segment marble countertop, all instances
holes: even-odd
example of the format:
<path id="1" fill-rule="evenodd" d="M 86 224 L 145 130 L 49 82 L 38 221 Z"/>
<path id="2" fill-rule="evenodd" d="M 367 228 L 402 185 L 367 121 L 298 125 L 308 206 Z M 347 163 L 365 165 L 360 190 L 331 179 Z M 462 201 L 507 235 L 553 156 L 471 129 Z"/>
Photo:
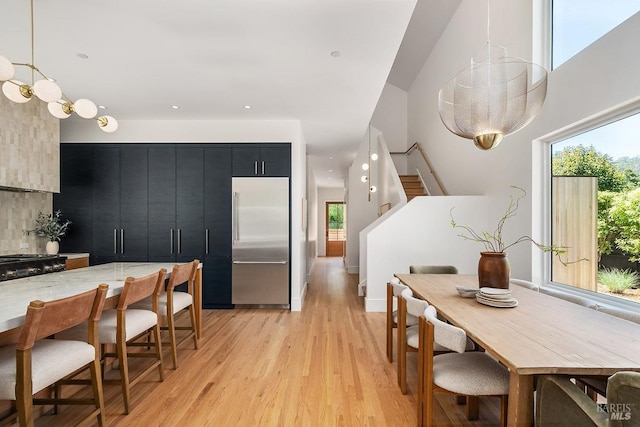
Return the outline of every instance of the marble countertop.
<path id="1" fill-rule="evenodd" d="M 111 263 L 66 271 L 33 276 L 0 282 L 0 333 L 21 326 L 29 303 L 34 300 L 49 301 L 77 294 L 95 288 L 102 283 L 109 284 L 107 298 L 120 294 L 126 277 L 142 277 L 158 271 L 164 267 L 169 274 L 176 263 Z"/>

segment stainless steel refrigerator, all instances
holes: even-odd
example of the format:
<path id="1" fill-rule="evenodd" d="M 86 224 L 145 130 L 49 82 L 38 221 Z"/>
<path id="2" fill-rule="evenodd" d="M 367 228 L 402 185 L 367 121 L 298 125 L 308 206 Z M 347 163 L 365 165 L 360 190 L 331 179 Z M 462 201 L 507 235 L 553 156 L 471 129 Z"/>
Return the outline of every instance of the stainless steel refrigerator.
<path id="1" fill-rule="evenodd" d="M 239 178 L 233 178 L 232 185 L 232 303 L 238 305 L 269 305 L 290 306 L 289 217 L 289 178 L 262 177 L 258 178 Z"/>

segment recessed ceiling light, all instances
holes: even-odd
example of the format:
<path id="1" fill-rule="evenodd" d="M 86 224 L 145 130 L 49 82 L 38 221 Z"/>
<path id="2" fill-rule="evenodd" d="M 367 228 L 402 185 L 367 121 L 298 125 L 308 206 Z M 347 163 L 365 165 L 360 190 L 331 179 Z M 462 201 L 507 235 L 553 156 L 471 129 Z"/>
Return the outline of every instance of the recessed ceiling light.
<path id="1" fill-rule="evenodd" d="M 90 57 L 87 54 L 83 53 L 78 53 L 77 56 L 82 59 L 87 59 Z"/>
<path id="2" fill-rule="evenodd" d="M 333 172 L 333 170 L 331 169 L 327 170 L 330 172 Z"/>
<path id="3" fill-rule="evenodd" d="M 330 156 L 329 159 L 332 160 L 334 159 L 334 156 Z"/>
<path id="4" fill-rule="evenodd" d="M 333 51 L 329 54 L 333 57 L 339 57 L 341 54 L 341 52 L 336 50 L 337 51 Z"/>
<path id="5" fill-rule="evenodd" d="M 98 108 L 101 109 L 107 109 L 107 107 L 103 105 L 99 105 Z"/>
<path id="6" fill-rule="evenodd" d="M 244 105 L 244 109 L 250 109 L 253 107 L 250 105 Z"/>
<path id="7" fill-rule="evenodd" d="M 176 109 L 176 110 L 180 108 L 180 107 L 176 105 L 172 105 L 171 107 L 172 109 Z"/>

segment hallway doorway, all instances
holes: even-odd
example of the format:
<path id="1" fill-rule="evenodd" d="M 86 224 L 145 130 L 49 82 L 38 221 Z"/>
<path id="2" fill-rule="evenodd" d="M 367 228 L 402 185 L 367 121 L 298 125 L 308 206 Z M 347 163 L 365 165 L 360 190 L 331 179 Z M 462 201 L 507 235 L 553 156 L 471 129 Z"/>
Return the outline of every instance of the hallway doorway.
<path id="1" fill-rule="evenodd" d="M 344 257 L 344 248 L 346 240 L 345 206 L 344 202 L 326 202 L 326 229 L 326 257 Z"/>

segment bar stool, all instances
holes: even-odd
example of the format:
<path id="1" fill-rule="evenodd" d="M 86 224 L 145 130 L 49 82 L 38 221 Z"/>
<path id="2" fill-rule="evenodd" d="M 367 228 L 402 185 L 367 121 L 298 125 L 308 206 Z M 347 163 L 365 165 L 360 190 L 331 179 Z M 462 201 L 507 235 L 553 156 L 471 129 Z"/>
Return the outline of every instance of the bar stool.
<path id="1" fill-rule="evenodd" d="M 0 400 L 15 400 L 19 426 L 34 426 L 33 405 L 63 404 L 68 405 L 94 405 L 95 409 L 81 421 L 85 423 L 96 417 L 100 427 L 105 424 L 103 394 L 98 346 L 97 322 L 100 318 L 105 301 L 108 285 L 102 284 L 98 288 L 73 296 L 48 302 L 34 301 L 28 306 L 24 323 L 20 332 L 17 344 L 0 348 Z M 34 399 L 33 395 L 70 375 L 85 371 L 90 370 L 93 399 L 62 399 L 60 394 L 56 393 L 52 399 Z M 84 339 L 78 340 L 45 339 L 66 329 L 83 323 L 88 322 Z"/>
<path id="2" fill-rule="evenodd" d="M 103 379 L 103 384 L 117 384 L 121 385 L 126 415 L 130 410 L 130 389 L 148 374 L 157 369 L 161 381 L 164 381 L 162 347 L 159 326 L 159 320 L 157 312 L 158 298 L 165 280 L 166 270 L 162 269 L 157 273 L 139 278 L 127 278 L 122 289 L 116 308 L 112 310 L 105 310 L 99 322 L 99 339 L 102 349 L 102 363 L 105 364 L 108 358 L 117 358 L 119 367 L 119 379 Z M 151 358 L 155 360 L 134 378 L 130 379 L 128 364 L 128 358 Z M 139 309 L 129 307 L 133 304 L 151 296 L 153 300 L 153 310 Z M 83 333 L 84 324 L 58 335 L 64 338 L 78 335 Z M 146 336 L 153 331 L 154 338 L 152 343 L 139 341 Z M 127 346 L 142 348 L 137 352 L 127 352 Z M 106 351 L 106 345 L 115 345 L 116 351 Z M 147 351 L 148 346 L 154 347 Z"/>
<path id="3" fill-rule="evenodd" d="M 161 326 L 160 329 L 168 331 L 169 335 L 169 342 L 164 342 L 161 344 L 169 344 L 171 348 L 172 361 L 174 370 L 178 368 L 177 351 L 177 346 L 181 344 L 190 338 L 193 338 L 194 348 L 198 350 L 198 338 L 196 330 L 196 319 L 193 296 L 195 279 L 197 270 L 200 263 L 198 259 L 188 263 L 174 266 L 171 273 L 165 292 L 161 293 L 158 298 L 158 315 L 167 317 L 167 326 Z M 181 311 L 188 308 L 189 312 L 191 326 L 177 326 L 175 320 L 175 315 Z M 152 298 L 149 297 L 131 306 L 133 308 L 139 308 L 151 310 L 153 306 Z M 178 342 L 176 340 L 176 330 L 186 330 L 190 332 Z M 187 292 L 175 291 L 176 286 L 182 285 L 187 282 Z"/>

